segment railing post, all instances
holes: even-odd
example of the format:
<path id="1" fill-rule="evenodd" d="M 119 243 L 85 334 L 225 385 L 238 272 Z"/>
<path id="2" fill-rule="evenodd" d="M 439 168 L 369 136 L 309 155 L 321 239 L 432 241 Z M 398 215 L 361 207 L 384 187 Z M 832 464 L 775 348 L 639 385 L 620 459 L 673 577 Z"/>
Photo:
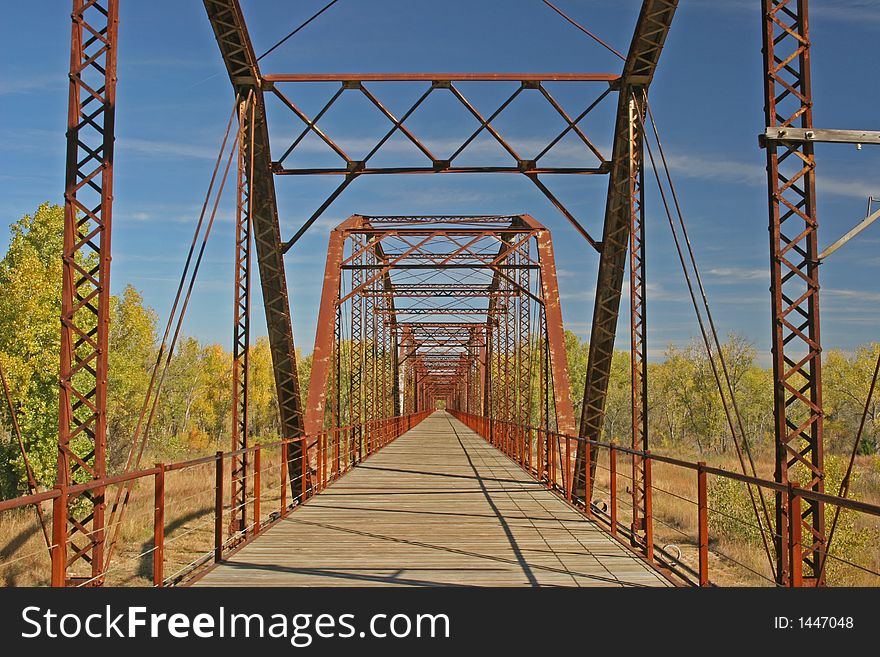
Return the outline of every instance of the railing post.
<path id="1" fill-rule="evenodd" d="M 542 480 L 544 471 L 543 447 L 542 444 L 542 432 L 540 428 L 536 428 L 535 433 L 536 471 L 536 477 L 539 482 Z"/>
<path id="2" fill-rule="evenodd" d="M 60 485 L 56 487 L 59 491 L 59 495 L 53 501 L 53 521 L 51 559 L 51 586 L 56 587 L 66 587 L 67 536 L 66 532 L 68 521 L 67 515 L 68 511 L 68 497 L 66 487 Z"/>
<path id="3" fill-rule="evenodd" d="M 797 483 L 790 483 L 788 492 L 789 500 L 789 537 L 790 575 L 789 586 L 794 587 L 803 587 L 802 528 L 803 522 L 801 515 L 802 498 L 799 492 L 800 488 Z"/>
<path id="4" fill-rule="evenodd" d="M 253 463 L 254 471 L 253 483 L 254 487 L 254 493 L 253 516 L 254 522 L 253 535 L 259 534 L 261 521 L 261 449 L 258 445 L 254 452 L 254 459 Z"/>
<path id="5" fill-rule="evenodd" d="M 223 533 L 223 467 L 224 455 L 222 451 L 217 451 L 215 461 L 215 516 L 214 539 L 214 559 L 215 563 L 219 563 L 222 559 Z"/>
<path id="6" fill-rule="evenodd" d="M 339 428 L 334 428 L 334 469 L 333 476 L 334 480 L 338 478 L 340 473 L 340 456 L 341 432 Z"/>
<path id="7" fill-rule="evenodd" d="M 590 443 L 585 438 L 584 461 L 585 474 L 584 478 L 585 492 L 584 498 L 585 508 L 585 512 L 588 517 L 592 515 L 591 505 L 592 489 L 591 473 L 592 467 L 591 460 L 592 456 Z"/>
<path id="8" fill-rule="evenodd" d="M 709 586 L 708 561 L 708 510 L 707 487 L 707 474 L 705 470 L 705 462 L 698 462 L 697 486 L 698 498 L 698 534 L 699 556 L 699 583 L 701 587 Z"/>
<path id="9" fill-rule="evenodd" d="M 287 512 L 287 488 L 288 444 L 287 442 L 282 441 L 281 448 L 281 488 L 280 511 L 281 517 L 285 516 Z"/>
<path id="10" fill-rule="evenodd" d="M 612 442 L 609 451 L 609 477 L 610 499 L 610 511 L 611 533 L 616 536 L 618 531 L 617 520 L 617 450 Z M 585 449 L 585 454 L 588 452 Z"/>
<path id="11" fill-rule="evenodd" d="M 327 455 L 329 444 L 328 439 L 330 433 L 325 431 L 320 434 L 319 450 L 318 455 L 319 460 L 318 465 L 318 490 L 321 491 L 326 487 L 326 477 Z"/>
<path id="12" fill-rule="evenodd" d="M 571 440 L 569 436 L 565 436 L 566 446 L 565 452 L 566 464 L 565 471 L 566 483 L 566 498 L 569 503 L 572 501 L 573 487 L 573 467 L 571 461 Z"/>
<path id="13" fill-rule="evenodd" d="M 154 539 L 153 562 L 153 581 L 155 587 L 164 587 L 164 547 L 165 525 L 164 513 L 165 509 L 164 474 L 164 467 L 163 463 L 157 463 L 156 468 L 158 469 L 154 478 Z"/>
<path id="14" fill-rule="evenodd" d="M 306 435 L 304 435 L 300 438 L 301 446 L 301 487 L 301 493 L 300 504 L 304 503 L 307 498 L 307 484 L 308 462 L 308 440 Z"/>
<path id="15" fill-rule="evenodd" d="M 524 465 L 524 451 L 523 447 L 524 443 L 523 438 L 523 429 L 521 425 L 517 425 L 515 428 L 516 454 L 516 459 L 521 467 Z"/>
<path id="16" fill-rule="evenodd" d="M 650 456 L 650 452 L 646 450 L 644 460 L 645 498 L 645 544 L 646 558 L 650 563 L 654 563 L 653 521 L 652 514 L 652 460 Z"/>
<path id="17" fill-rule="evenodd" d="M 532 429 L 530 426 L 526 431 L 526 449 L 527 465 L 529 474 L 532 474 L 533 468 L 532 438 Z"/>

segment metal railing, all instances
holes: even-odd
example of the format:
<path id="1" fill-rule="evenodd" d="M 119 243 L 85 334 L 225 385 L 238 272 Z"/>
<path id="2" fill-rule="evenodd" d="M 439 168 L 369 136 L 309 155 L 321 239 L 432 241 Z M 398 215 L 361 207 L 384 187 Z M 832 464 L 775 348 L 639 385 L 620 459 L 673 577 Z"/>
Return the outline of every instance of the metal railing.
<path id="1" fill-rule="evenodd" d="M 153 483 L 134 487 L 125 497 L 128 504 L 139 502 L 140 510 L 130 513 L 128 522 L 143 532 L 152 523 L 151 539 L 145 542 L 145 548 L 133 555 L 118 555 L 117 561 L 149 562 L 153 586 L 161 587 L 185 582 L 210 562 L 218 563 L 236 549 L 282 518 L 427 417 L 431 411 L 373 420 L 362 425 L 333 428 L 317 434 L 260 444 L 233 451 L 218 451 L 213 455 L 171 463 L 158 463 L 153 467 L 79 484 L 60 486 L 36 494 L 0 501 L 0 513 L 22 513 L 29 506 L 51 504 L 51 539 L 48 548 L 52 586 L 95 586 L 107 583 L 108 576 L 122 566 L 112 562 L 103 569 L 100 577 L 68 579 L 65 568 L 85 548 L 72 542 L 65 531 L 79 497 L 88 494 L 100 500 L 112 486 Z M 227 480 L 231 480 L 231 458 L 248 454 L 249 472 L 241 474 L 250 484 L 244 505 L 250 506 L 250 523 L 239 530 L 225 525 L 234 510 L 243 515 L 241 505 L 234 507 L 227 499 Z M 0 544 L 0 570 L 30 561 L 37 565 L 47 546 L 21 554 Z M 177 569 L 168 576 L 169 555 L 166 547 L 185 537 L 202 537 L 201 544 L 187 547 L 188 557 L 176 560 Z M 185 472 L 194 476 L 195 492 L 185 490 L 185 481 L 173 489 L 174 477 L 183 477 Z M 299 445 L 306 458 L 294 458 L 289 455 L 291 445 Z M 169 523 L 169 510 L 183 516 Z M 209 509 L 204 498 L 210 494 L 214 497 Z M 290 467 L 297 460 L 300 467 L 295 474 Z M 181 531 L 169 537 L 170 528 Z M 110 536 L 110 526 L 101 530 Z M 202 486 L 208 479 L 212 486 Z"/>
<path id="2" fill-rule="evenodd" d="M 455 417 L 517 463 L 529 474 L 552 490 L 649 562 L 658 565 L 678 583 L 701 586 L 714 586 L 710 576 L 710 542 L 720 538 L 710 534 L 710 515 L 716 513 L 733 522 L 747 523 L 709 505 L 709 477 L 729 480 L 783 494 L 787 500 L 792 517 L 800 517 L 801 506 L 808 500 L 880 519 L 880 506 L 800 488 L 796 483 L 784 484 L 707 465 L 703 462 L 693 462 L 604 442 L 588 440 L 538 427 L 528 426 L 449 409 Z M 692 568 L 682 560 L 682 555 L 655 541 L 654 521 L 660 521 L 653 512 L 656 492 L 667 495 L 694 508 L 697 515 L 696 536 L 688 536 L 677 527 L 664 523 L 672 531 L 687 536 L 696 547 L 696 557 Z M 626 476 L 618 465 L 620 455 L 644 459 L 645 473 L 645 520 L 642 537 L 619 520 L 620 496 L 618 478 Z M 804 542 L 801 522 L 790 523 L 786 537 L 777 535 L 772 527 L 752 524 L 752 529 L 787 542 L 789 558 L 783 585 L 796 587 L 805 585 L 801 552 L 814 547 Z M 595 472 L 599 464 L 595 454 L 607 453 L 607 461 L 602 466 L 607 474 L 608 501 L 595 502 L 592 488 L 597 477 L 585 477 L 585 494 L 574 494 L 572 483 L 575 479 L 574 466 L 578 443 L 586 443 L 592 449 L 583 449 L 586 471 Z M 693 473 L 696 500 L 662 488 L 653 479 L 652 469 L 656 463 Z M 819 549 L 824 562 L 833 561 L 880 578 L 880 571 Z M 780 585 L 779 578 L 766 575 L 737 560 L 713 549 L 715 553 L 774 585 Z M 585 506 L 584 499 L 592 502 Z"/>

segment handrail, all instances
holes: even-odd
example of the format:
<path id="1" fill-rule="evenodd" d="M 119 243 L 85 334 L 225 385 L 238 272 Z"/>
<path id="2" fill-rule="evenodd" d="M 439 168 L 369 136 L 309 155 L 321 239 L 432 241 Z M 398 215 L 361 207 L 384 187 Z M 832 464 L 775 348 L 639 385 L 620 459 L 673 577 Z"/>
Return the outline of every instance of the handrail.
<path id="1" fill-rule="evenodd" d="M 219 451 L 212 455 L 164 464 L 81 483 L 57 487 L 37 493 L 0 501 L 0 512 L 53 501 L 53 535 L 50 550 L 53 586 L 65 586 L 69 584 L 65 570 L 69 540 L 65 534 L 70 500 L 91 491 L 150 477 L 154 479 L 153 530 L 153 578 L 155 587 L 181 582 L 203 565 L 222 560 L 229 549 L 237 548 L 257 535 L 262 529 L 285 516 L 366 458 L 374 454 L 427 417 L 432 411 L 420 411 L 415 413 L 371 420 L 359 425 L 350 425 L 325 429 L 317 434 L 299 436 L 228 451 Z M 215 464 L 215 476 L 203 493 L 214 491 L 214 544 L 212 550 L 169 578 L 164 577 L 165 493 L 165 478 L 168 473 L 185 470 L 211 463 Z M 226 502 L 224 492 L 224 465 L 230 457 L 253 453 L 254 489 L 248 502 L 252 503 L 254 519 L 245 530 L 225 536 L 224 513 Z M 280 509 L 269 513 L 265 519 L 261 514 L 261 451 L 281 447 L 280 469 Z M 286 447 L 296 443 L 303 445 L 302 472 L 295 476 L 287 471 L 291 462 Z M 100 585 L 104 576 L 83 581 L 80 585 Z M 293 493 L 294 503 L 288 505 L 288 492 Z M 294 494 L 296 481 L 301 481 L 298 492 Z M 348 451 L 343 455 L 342 444 L 344 440 Z M 109 564 L 105 564 L 105 575 L 110 569 Z"/>
<path id="2" fill-rule="evenodd" d="M 615 539 L 630 547 L 648 561 L 654 563 L 655 554 L 661 554 L 667 562 L 663 565 L 687 584 L 712 587 L 708 573 L 709 513 L 707 479 L 710 475 L 764 488 L 784 495 L 790 508 L 796 509 L 807 499 L 880 518 L 880 505 L 840 497 L 803 488 L 792 482 L 787 484 L 734 472 L 700 462 L 692 462 L 651 452 L 566 434 L 540 427 L 449 409 L 452 414 L 506 455 L 519 463 L 522 468 L 591 519 L 601 519 Z M 670 558 L 664 547 L 653 543 L 652 491 L 667 492 L 653 485 L 651 479 L 651 466 L 655 461 L 695 472 L 698 500 L 688 500 L 696 505 L 698 516 L 696 542 L 698 562 L 697 570 Z M 645 537 L 635 535 L 632 530 L 617 521 L 617 456 L 619 452 L 643 459 L 645 464 Z M 573 479 L 572 446 L 580 443 L 609 451 L 610 508 L 600 509 L 591 501 L 592 477 L 585 477 L 585 494 L 574 496 L 572 488 Z M 782 564 L 776 583 L 790 586 L 804 586 L 801 559 L 789 559 L 789 563 Z M 786 536 L 774 535 L 775 540 L 787 541 L 790 555 L 804 547 L 801 522 L 792 522 L 785 530 Z M 550 440 L 565 441 L 565 447 L 550 448 Z M 585 449 L 585 468 L 591 468 L 590 449 Z M 532 432 L 537 437 L 536 460 L 532 454 Z M 628 534 L 629 542 L 621 540 L 619 533 Z M 562 483 L 557 482 L 561 471 Z"/>
<path id="3" fill-rule="evenodd" d="M 492 419 L 496 423 L 504 424 L 528 430 L 545 432 L 549 435 L 560 438 L 616 451 L 688 469 L 696 472 L 700 470 L 710 474 L 735 480 L 740 482 L 764 487 L 780 493 L 787 493 L 790 487 L 772 480 L 746 475 L 721 468 L 698 463 L 614 444 L 562 433 L 531 425 L 523 425 L 502 419 Z M 880 506 L 824 493 L 820 493 L 809 489 L 801 489 L 799 493 L 800 497 L 838 506 L 880 517 Z M 491 419 L 485 416 L 479 416 L 449 409 L 449 413 L 467 415 L 480 419 Z"/>

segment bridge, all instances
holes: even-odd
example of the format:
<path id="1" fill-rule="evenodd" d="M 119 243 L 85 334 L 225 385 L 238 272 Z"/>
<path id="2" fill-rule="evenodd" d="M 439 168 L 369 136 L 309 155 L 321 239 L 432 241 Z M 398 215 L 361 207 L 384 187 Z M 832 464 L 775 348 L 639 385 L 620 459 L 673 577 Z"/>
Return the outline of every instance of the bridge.
<path id="1" fill-rule="evenodd" d="M 644 0 L 620 69 L 609 73 L 264 73 L 238 0 L 203 0 L 229 78 L 234 106 L 125 464 L 108 472 L 106 422 L 118 0 L 74 0 L 64 237 L 57 480 L 48 490 L 30 477 L 26 496 L 0 502 L 0 513 L 31 514 L 46 540 L 39 554 L 9 552 L 8 565 L 23 561 L 45 570 L 52 586 L 151 585 L 430 586 L 596 586 L 655 587 L 741 583 L 781 586 L 826 586 L 828 563 L 845 564 L 879 577 L 871 565 L 853 563 L 833 543 L 841 516 L 875 523 L 880 507 L 849 497 L 855 447 L 840 490 L 826 490 L 818 297 L 820 253 L 817 238 L 814 141 L 880 144 L 876 132 L 813 129 L 807 1 L 762 0 L 766 133 L 772 283 L 775 477 L 762 479 L 756 470 L 730 376 L 647 96 L 677 11 L 678 0 Z M 521 175 L 569 222 L 598 262 L 583 398 L 576 418 L 551 230 L 530 214 L 499 215 L 353 215 L 330 231 L 307 396 L 300 391 L 284 257 L 360 176 L 446 175 Z M 664 257 L 680 261 L 741 468 L 734 472 L 655 449 L 649 434 L 645 245 L 645 184 L 652 173 L 661 191 L 661 206 L 675 237 L 676 253 Z M 236 197 L 231 446 L 215 454 L 172 463 L 144 464 L 150 429 L 227 175 L 232 170 Z M 257 281 L 271 350 L 280 433 L 275 442 L 254 443 L 249 431 L 252 318 Z M 563 132 L 533 153 L 521 154 L 497 126 L 497 117 L 522 94 L 547 104 L 564 122 Z M 407 121 L 429 97 L 444 94 L 476 120 L 476 129 L 448 153 L 435 152 Z M 361 155 L 350 155 L 320 121 L 335 103 L 354 95 L 387 119 L 387 131 Z M 732 512 L 711 506 L 708 492 L 718 481 L 742 491 L 748 516 L 733 518 L 754 533 L 766 560 L 758 569 L 725 552 L 718 520 Z M 275 188 L 289 177 L 329 177 L 340 182 L 292 236 L 282 234 Z M 621 322 L 629 326 L 629 441 L 616 445 L 603 435 L 615 343 Z M 608 178 L 602 221 L 588 226 L 554 194 L 547 180 L 564 176 Z M 270 149 L 269 107 L 296 122 L 298 132 L 284 153 Z M 615 104 L 613 131 L 600 139 L 587 134 L 581 123 L 605 97 Z M 574 139 L 586 159 L 565 167 L 541 159 L 564 138 Z M 297 94 L 320 82 L 337 90 L 316 114 L 303 110 Z M 492 112 L 481 112 L 468 94 L 476 83 L 510 92 Z M 403 113 L 392 113 L 379 91 L 389 85 L 407 86 L 415 99 Z M 574 115 L 557 98 L 558 85 L 577 85 L 594 99 Z M 319 141 L 338 162 L 333 167 L 296 158 L 307 138 Z M 508 160 L 481 162 L 471 147 L 478 138 L 491 138 Z M 386 144 L 403 138 L 422 160 L 394 162 Z M 560 17 L 604 45 L 596 35 L 547 2 Z M 132 517 L 142 518 L 149 537 L 132 530 Z M 691 535 L 672 518 L 693 518 Z M 319 17 L 332 2 L 287 37 Z M 610 139 L 610 153 L 595 146 Z"/>

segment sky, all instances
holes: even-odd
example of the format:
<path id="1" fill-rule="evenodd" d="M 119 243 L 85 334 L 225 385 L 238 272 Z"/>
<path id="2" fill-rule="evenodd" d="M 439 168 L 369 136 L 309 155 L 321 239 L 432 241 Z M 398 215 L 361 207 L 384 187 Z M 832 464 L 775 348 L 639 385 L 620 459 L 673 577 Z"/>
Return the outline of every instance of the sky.
<path id="1" fill-rule="evenodd" d="M 762 363 L 769 363 L 770 311 L 765 155 L 756 140 L 763 127 L 760 0 L 681 0 L 649 97 L 719 331 L 737 331 L 756 343 Z M 234 99 L 202 2 L 195 0 L 121 0 L 119 43 L 112 292 L 132 283 L 165 321 Z M 560 18 L 539 0 L 342 0 L 261 62 L 263 73 L 329 72 L 620 72 L 620 61 Z M 285 257 L 296 343 L 305 353 L 311 352 L 329 230 L 351 214 L 531 214 L 553 232 L 565 327 L 588 338 L 598 255 L 523 175 L 445 175 L 439 176 L 374 176 L 357 179 Z M 40 0 L 6 6 L 0 41 L 0 249 L 9 241 L 5 227 L 45 201 L 62 203 L 70 32 L 68 0 Z M 814 126 L 879 131 L 876 36 L 880 26 L 878 0 L 811 0 Z M 824 347 L 850 349 L 879 337 L 880 221 L 828 259 L 820 271 Z M 684 344 L 699 332 L 655 185 L 647 185 L 648 356 L 659 359 L 668 346 Z M 816 145 L 820 247 L 830 244 L 864 217 L 869 194 L 880 198 L 880 146 L 824 145 Z M 228 187 L 183 329 L 189 334 L 230 348 L 232 331 L 233 195 Z M 498 118 L 498 129 L 527 158 L 565 127 L 549 105 L 525 94 Z M 324 5 L 325 0 L 241 0 L 256 49 L 260 54 Z M 625 53 L 641 3 L 634 0 L 558 0 L 559 7 Z M 473 131 L 476 123 L 447 95 L 439 94 L 406 124 L 442 156 Z M 321 124 L 351 155 L 363 154 L 389 123 L 351 94 Z M 594 236 L 600 236 L 607 182 L 604 176 L 545 176 L 543 180 Z M 291 237 L 339 181 L 330 179 L 278 177 L 276 182 L 283 238 Z M 581 125 L 602 153 L 610 153 L 616 99 L 612 93 Z M 277 103 L 269 103 L 269 119 L 273 156 L 285 150 L 303 125 Z M 576 115 L 605 89 L 602 83 L 560 84 L 549 87 L 570 115 Z M 285 93 L 312 116 L 336 89 L 331 84 L 285 86 Z M 513 90 L 512 85 L 461 85 L 461 89 L 485 115 Z M 397 114 L 425 87 L 377 84 L 370 88 Z M 289 163 L 320 167 L 333 161 L 316 142 L 306 141 Z M 577 144 L 565 140 L 547 156 L 556 164 L 589 162 Z M 375 164 L 411 163 L 413 156 L 403 140 L 392 140 Z M 500 161 L 489 141 L 478 141 L 461 164 Z M 621 314 L 620 348 L 628 347 L 627 315 Z M 256 336 L 266 332 L 259 311 L 253 325 Z"/>

